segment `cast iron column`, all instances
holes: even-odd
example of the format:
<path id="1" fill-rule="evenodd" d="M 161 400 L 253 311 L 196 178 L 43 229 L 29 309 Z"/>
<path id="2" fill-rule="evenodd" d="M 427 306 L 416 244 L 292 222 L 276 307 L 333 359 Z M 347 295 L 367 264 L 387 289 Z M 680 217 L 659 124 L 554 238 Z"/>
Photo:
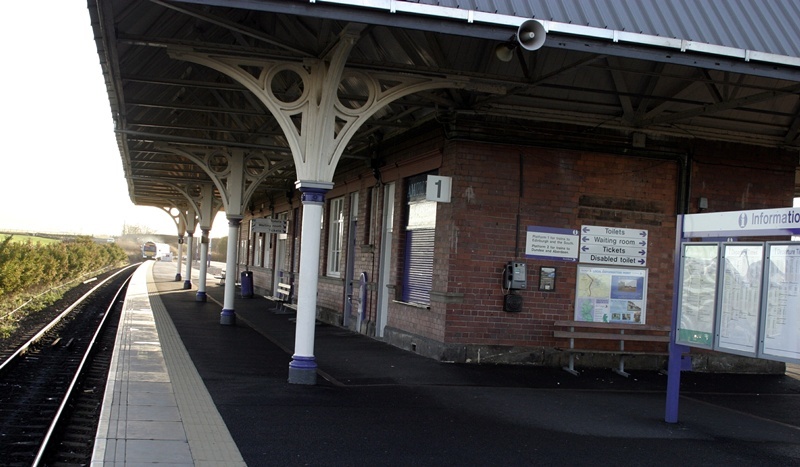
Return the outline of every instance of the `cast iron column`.
<path id="1" fill-rule="evenodd" d="M 239 237 L 239 226 L 241 222 L 241 218 L 228 218 L 229 224 L 225 278 L 224 302 L 220 317 L 220 324 L 225 325 L 233 325 L 237 322 L 234 308 L 237 257 L 237 245 Z"/>
<path id="2" fill-rule="evenodd" d="M 303 207 L 302 220 L 302 246 L 300 254 L 298 297 L 298 306 L 296 324 L 295 351 L 289 366 L 288 383 L 312 385 L 316 384 L 316 372 L 317 366 L 314 355 L 314 348 L 316 313 L 318 278 L 321 232 L 320 226 L 326 192 L 333 187 L 333 183 L 298 181 L 296 186 L 302 193 L 301 199 Z"/>
<path id="3" fill-rule="evenodd" d="M 201 229 L 200 259 L 199 274 L 198 288 L 196 296 L 196 301 L 201 302 L 207 302 L 206 285 L 207 265 L 208 259 L 209 233 L 209 229 Z"/>
<path id="4" fill-rule="evenodd" d="M 183 289 L 191 289 L 192 285 L 191 280 L 191 272 L 193 257 L 193 235 L 191 232 L 187 234 L 187 242 L 186 267 L 185 271 L 186 276 L 184 282 Z"/>
<path id="5" fill-rule="evenodd" d="M 182 280 L 181 271 L 182 252 L 183 244 L 183 236 L 180 236 L 178 240 L 177 264 L 177 271 L 175 277 L 175 281 L 178 282 Z"/>

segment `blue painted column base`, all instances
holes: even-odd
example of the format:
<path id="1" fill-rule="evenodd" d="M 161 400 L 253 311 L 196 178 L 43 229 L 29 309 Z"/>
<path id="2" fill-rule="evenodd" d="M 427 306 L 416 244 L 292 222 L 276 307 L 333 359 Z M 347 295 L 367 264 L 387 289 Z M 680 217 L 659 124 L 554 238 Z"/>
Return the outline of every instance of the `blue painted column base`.
<path id="1" fill-rule="evenodd" d="M 175 281 L 178 282 L 182 280 L 182 277 L 180 273 L 177 273 L 175 277 Z"/>
<path id="2" fill-rule="evenodd" d="M 220 325 L 236 325 L 236 317 L 234 309 L 229 310 L 223 309 L 220 315 Z"/>
<path id="3" fill-rule="evenodd" d="M 191 281 L 187 279 L 188 280 L 185 280 L 183 285 L 183 289 L 191 289 L 192 285 Z"/>
<path id="4" fill-rule="evenodd" d="M 307 357 L 294 355 L 290 363 L 289 368 L 288 382 L 292 384 L 315 385 L 317 378 L 317 365 L 313 356 Z"/>
<path id="5" fill-rule="evenodd" d="M 198 291 L 196 295 L 196 301 L 199 302 L 207 302 L 207 296 L 206 292 L 202 291 Z"/>

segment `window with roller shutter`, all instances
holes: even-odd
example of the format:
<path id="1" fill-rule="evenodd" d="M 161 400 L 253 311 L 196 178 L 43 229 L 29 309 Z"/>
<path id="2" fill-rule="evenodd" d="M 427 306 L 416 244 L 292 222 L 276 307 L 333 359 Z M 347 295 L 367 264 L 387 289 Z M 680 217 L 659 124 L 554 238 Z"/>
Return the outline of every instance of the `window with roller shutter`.
<path id="1" fill-rule="evenodd" d="M 434 247 L 436 216 L 436 203 L 425 199 L 427 174 L 411 177 L 408 181 L 408 214 L 406 226 L 406 237 L 403 279 L 402 301 L 430 306 L 430 293 L 432 285 Z"/>

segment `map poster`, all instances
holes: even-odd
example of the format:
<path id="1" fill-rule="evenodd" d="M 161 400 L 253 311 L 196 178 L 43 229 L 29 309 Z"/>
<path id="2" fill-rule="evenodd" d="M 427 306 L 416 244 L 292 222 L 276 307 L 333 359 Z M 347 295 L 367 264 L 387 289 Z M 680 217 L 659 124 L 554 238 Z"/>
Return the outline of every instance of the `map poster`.
<path id="1" fill-rule="evenodd" d="M 756 357 L 759 335 L 758 329 L 760 316 L 764 243 L 722 243 L 722 266 L 720 273 L 718 295 L 718 310 L 716 316 L 716 333 L 715 350 L 719 350 L 751 357 Z"/>
<path id="2" fill-rule="evenodd" d="M 576 289 L 575 320 L 614 323 L 642 324 L 646 322 L 647 278 L 649 271 L 645 268 L 632 268 L 601 266 L 578 265 L 577 274 Z"/>
<path id="3" fill-rule="evenodd" d="M 714 322 L 717 286 L 719 250 L 719 243 L 684 243 L 682 247 L 682 253 L 678 310 L 678 325 L 676 343 L 696 347 L 711 349 L 713 345 Z"/>
<path id="4" fill-rule="evenodd" d="M 762 307 L 761 344 L 760 357 L 787 362 L 800 363 L 800 243 L 778 242 L 767 243 L 765 278 L 764 283 L 765 293 Z"/>

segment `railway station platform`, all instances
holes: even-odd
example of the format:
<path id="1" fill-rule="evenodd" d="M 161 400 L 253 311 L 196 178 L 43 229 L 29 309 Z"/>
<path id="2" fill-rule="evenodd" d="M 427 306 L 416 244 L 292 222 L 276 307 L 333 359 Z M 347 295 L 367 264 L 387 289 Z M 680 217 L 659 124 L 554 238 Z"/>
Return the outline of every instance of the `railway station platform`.
<path id="1" fill-rule="evenodd" d="M 318 323 L 314 350 L 319 368 L 318 385 L 290 385 L 287 380 L 294 338 L 293 314 L 276 314 L 272 302 L 261 297 L 235 299 L 236 326 L 218 324 L 224 288 L 208 278 L 206 303 L 195 302 L 196 289 L 183 290 L 183 282 L 174 282 L 175 264 L 148 262 L 139 267 L 128 290 L 92 465 L 272 465 L 381 466 L 584 465 L 800 465 L 800 381 L 790 375 L 732 375 L 683 373 L 678 424 L 664 423 L 666 377 L 656 372 L 634 372 L 626 379 L 608 370 L 585 370 L 577 377 L 558 369 L 517 365 L 451 364 L 433 361 L 338 327 Z"/>

